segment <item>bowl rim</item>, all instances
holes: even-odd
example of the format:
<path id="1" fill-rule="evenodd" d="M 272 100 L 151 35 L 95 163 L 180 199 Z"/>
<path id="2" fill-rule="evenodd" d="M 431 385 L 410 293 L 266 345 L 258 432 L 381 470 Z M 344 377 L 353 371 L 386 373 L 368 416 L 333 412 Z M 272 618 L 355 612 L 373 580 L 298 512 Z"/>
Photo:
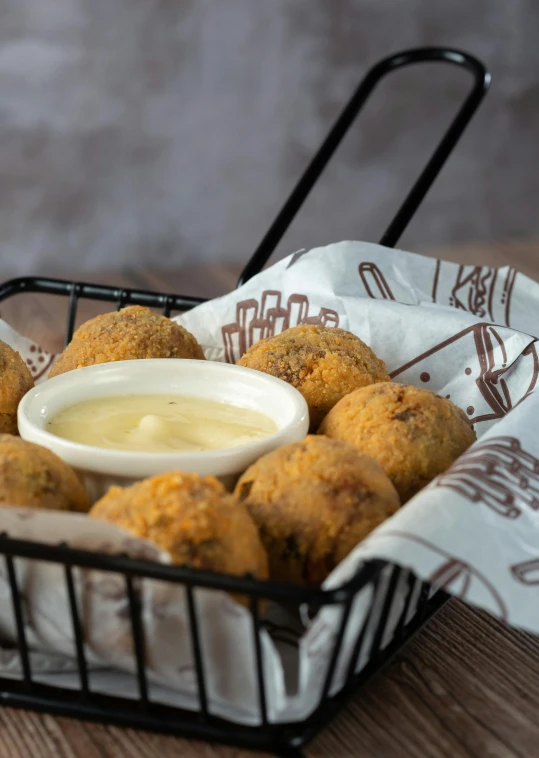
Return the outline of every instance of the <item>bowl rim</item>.
<path id="1" fill-rule="evenodd" d="M 304 427 L 303 437 L 308 433 L 309 416 L 307 402 L 297 389 L 279 378 L 249 368 L 217 361 L 204 361 L 192 359 L 163 358 L 108 362 L 78 369 L 59 375 L 37 385 L 26 393 L 19 404 L 17 414 L 19 433 L 23 439 L 47 447 L 69 464 L 77 468 L 102 474 L 132 477 L 136 471 L 138 479 L 165 470 L 189 470 L 189 466 L 205 464 L 207 468 L 215 471 L 217 477 L 238 471 L 236 462 L 248 453 L 250 457 L 259 457 L 266 452 L 287 443 L 292 432 L 296 429 Z M 68 440 L 58 436 L 41 427 L 36 418 L 40 404 L 30 412 L 30 408 L 41 393 L 50 392 L 55 397 L 73 377 L 74 371 L 81 384 L 91 386 L 93 376 L 102 372 L 123 370 L 135 372 L 132 381 L 137 382 L 136 371 L 152 367 L 183 368 L 190 372 L 195 368 L 206 373 L 242 374 L 258 384 L 269 387 L 289 397 L 294 407 L 290 421 L 266 437 L 240 446 L 211 450 L 170 453 L 120 450 L 98 447 Z M 271 412 L 272 406 L 258 409 L 278 424 Z M 122 396 L 130 393 L 127 378 L 124 392 L 120 395 L 112 391 L 108 397 Z M 141 388 L 136 394 L 157 394 Z M 78 400 L 71 403 L 84 402 L 84 392 Z M 247 407 L 239 400 L 237 407 Z"/>

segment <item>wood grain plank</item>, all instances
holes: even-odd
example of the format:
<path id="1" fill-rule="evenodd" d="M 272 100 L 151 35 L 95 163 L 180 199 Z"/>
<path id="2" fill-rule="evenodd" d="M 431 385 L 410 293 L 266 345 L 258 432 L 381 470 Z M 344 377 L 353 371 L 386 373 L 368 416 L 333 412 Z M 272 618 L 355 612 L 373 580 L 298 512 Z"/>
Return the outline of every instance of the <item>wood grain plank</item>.
<path id="1" fill-rule="evenodd" d="M 483 613 L 453 600 L 424 631 L 417 635 L 377 678 L 358 695 L 343 714 L 309 748 L 308 755 L 313 758 L 331 755 L 345 758 L 349 756 L 390 757 L 424 756 L 428 758 L 482 758 L 489 755 L 498 758 L 525 757 L 535 755 L 539 739 L 539 723 L 536 713 L 539 696 L 539 639 L 506 626 Z"/>
<path id="2" fill-rule="evenodd" d="M 178 738 L 99 724 L 11 709 L 0 709 L 0 758 L 57 758 L 135 758 L 170 758 L 180 756 L 188 756 L 194 758 L 248 758 L 253 754 L 236 748 L 195 741 L 188 741 Z M 265 754 L 257 753 L 262 758 Z"/>
<path id="3" fill-rule="evenodd" d="M 539 699 L 539 639 L 508 627 L 484 614 L 453 600 L 388 666 L 385 670 L 359 693 L 340 716 L 304 751 L 307 758 L 414 758 L 418 756 L 428 758 L 527 758 L 535 755 L 539 739 L 539 721 L 536 716 Z M 129 730 L 9 709 L 0 709 L 0 757 L 51 758 L 61 755 L 83 758 L 122 756 L 171 758 L 175 756 L 237 758 L 259 755 L 247 751 Z"/>

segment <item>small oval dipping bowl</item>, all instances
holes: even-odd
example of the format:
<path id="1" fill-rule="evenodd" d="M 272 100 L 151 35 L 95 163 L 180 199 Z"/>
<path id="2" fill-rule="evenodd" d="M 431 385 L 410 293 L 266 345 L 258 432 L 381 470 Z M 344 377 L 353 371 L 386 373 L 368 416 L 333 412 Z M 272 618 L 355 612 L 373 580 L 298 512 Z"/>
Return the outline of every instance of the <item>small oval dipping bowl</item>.
<path id="1" fill-rule="evenodd" d="M 77 471 L 93 502 L 102 496 L 112 484 L 126 486 L 138 480 L 164 472 L 177 470 L 215 476 L 230 488 L 245 469 L 261 456 L 282 445 L 302 439 L 307 434 L 309 423 L 308 409 L 304 398 L 294 387 L 272 376 L 246 368 L 218 362 L 181 359 L 143 359 L 100 364 L 71 371 L 48 380 L 29 391 L 20 402 L 18 410 L 18 428 L 22 438 L 50 449 Z M 48 423 L 63 409 L 87 400 L 135 395 L 156 395 L 160 394 L 183 396 L 222 402 L 260 412 L 274 421 L 278 430 L 269 436 L 244 445 L 225 449 L 166 453 L 113 450 L 74 442 L 55 435 L 47 430 Z"/>

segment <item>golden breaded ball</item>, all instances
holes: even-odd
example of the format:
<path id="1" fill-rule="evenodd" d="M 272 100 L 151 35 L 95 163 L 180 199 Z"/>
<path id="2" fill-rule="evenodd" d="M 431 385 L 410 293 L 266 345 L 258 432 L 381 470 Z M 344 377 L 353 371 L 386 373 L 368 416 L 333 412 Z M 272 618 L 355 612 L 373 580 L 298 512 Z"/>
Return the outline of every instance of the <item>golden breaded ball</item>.
<path id="1" fill-rule="evenodd" d="M 34 382 L 30 370 L 18 353 L 5 343 L 0 340 L 0 433 L 17 434 L 17 411 L 18 405 L 23 396 L 34 386 Z"/>
<path id="2" fill-rule="evenodd" d="M 373 351 L 355 335 L 342 329 L 310 325 L 298 325 L 275 336 L 263 339 L 251 347 L 237 364 L 270 374 L 291 384 L 304 396 L 309 408 L 311 431 L 315 430 L 329 410 L 345 395 L 360 387 L 376 382 L 390 381 L 383 361 L 377 358 Z"/>
<path id="3" fill-rule="evenodd" d="M 321 434 L 350 443 L 379 462 L 391 479 L 404 503 L 452 464 L 475 440 L 476 436 L 464 412 L 448 399 L 440 397 L 426 389 L 394 383 L 382 383 L 360 389 L 343 398 L 332 410 L 324 420 L 319 430 Z"/>
<path id="4" fill-rule="evenodd" d="M 0 504 L 4 506 L 23 506 L 57 510 L 87 512 L 90 506 L 88 496 L 73 469 L 55 454 L 46 448 L 9 434 L 0 434 Z"/>
<path id="5" fill-rule="evenodd" d="M 86 322 L 75 333 L 72 340 L 53 365 L 49 375 L 51 377 L 76 369 L 96 364 L 125 360 L 157 358 L 171 358 L 204 359 L 203 351 L 194 336 L 179 324 L 142 306 L 129 306 L 117 312 L 113 312 L 98 316 Z"/>
<path id="6" fill-rule="evenodd" d="M 259 459 L 240 477 L 234 492 L 239 502 L 246 505 L 257 526 L 269 558 L 271 579 L 307 585 L 319 585 L 349 552 L 376 527 L 398 509 L 400 504 L 396 490 L 378 463 L 349 444 L 321 436 L 308 436 L 302 441 L 289 444 L 275 450 Z"/>
<path id="7" fill-rule="evenodd" d="M 249 574 L 264 580 L 268 574 L 267 557 L 254 524 L 245 507 L 239 504 L 213 476 L 204 477 L 189 473 L 173 472 L 158 475 L 125 488 L 113 487 L 91 509 L 90 516 L 121 526 L 135 535 L 152 541 L 170 554 L 174 563 L 194 568 L 235 575 Z"/>

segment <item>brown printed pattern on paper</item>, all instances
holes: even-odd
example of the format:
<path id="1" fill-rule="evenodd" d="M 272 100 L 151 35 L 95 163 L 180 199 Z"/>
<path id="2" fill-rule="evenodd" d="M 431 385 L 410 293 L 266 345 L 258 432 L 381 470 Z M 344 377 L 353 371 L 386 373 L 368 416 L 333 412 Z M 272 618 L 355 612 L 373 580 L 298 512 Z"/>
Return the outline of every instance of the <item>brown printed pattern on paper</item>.
<path id="1" fill-rule="evenodd" d="M 438 477 L 434 486 L 450 488 L 473 503 L 483 503 L 501 516 L 511 519 L 519 517 L 524 507 L 539 511 L 539 459 L 523 449 L 518 439 L 508 436 L 498 436 L 478 444 L 473 447 L 456 461 L 447 472 Z"/>
<path id="2" fill-rule="evenodd" d="M 536 558 L 512 565 L 510 569 L 512 575 L 515 580 L 523 584 L 530 586 L 535 586 L 539 585 L 539 558 Z"/>
<path id="3" fill-rule="evenodd" d="M 518 360 L 525 358 L 531 358 L 529 378 L 524 394 L 516 398 L 512 397 L 509 386 L 504 376 L 513 367 L 508 362 L 507 354 L 504 342 L 494 324 L 478 323 L 463 330 L 431 348 L 392 372 L 390 376 L 393 381 L 401 374 L 420 364 L 420 382 L 428 383 L 431 377 L 427 359 L 435 356 L 439 365 L 444 351 L 448 354 L 447 365 L 454 365 L 453 357 L 449 358 L 449 349 L 458 350 L 460 343 L 469 342 L 467 352 L 475 352 L 476 358 L 470 360 L 470 366 L 465 368 L 465 373 L 472 378 L 480 392 L 486 407 L 486 412 L 477 412 L 473 406 L 468 406 L 467 410 L 471 423 L 475 423 L 500 419 L 534 390 L 539 374 L 539 362 L 536 342 L 530 343 L 522 353 Z"/>
<path id="4" fill-rule="evenodd" d="M 45 364 L 37 367 L 33 366 L 29 366 L 32 375 L 35 382 L 41 378 L 45 375 L 52 365 L 57 355 L 49 355 L 47 360 Z"/>
<path id="5" fill-rule="evenodd" d="M 291 327 L 301 324 L 315 324 L 336 328 L 339 324 L 339 316 L 336 311 L 322 307 L 316 315 L 309 315 L 310 306 L 308 297 L 301 294 L 292 294 L 283 305 L 283 297 L 281 292 L 277 290 L 267 290 L 262 293 L 260 300 L 252 299 L 239 302 L 236 306 L 236 322 L 222 327 L 222 334 L 225 351 L 225 362 L 234 363 L 254 344 L 260 340 L 278 334 Z"/>
<path id="6" fill-rule="evenodd" d="M 57 356 L 49 354 L 40 347 L 36 345 L 32 344 L 27 349 L 19 350 L 19 353 L 27 365 L 35 382 L 39 379 L 44 376 L 51 366 Z"/>
<path id="7" fill-rule="evenodd" d="M 359 275 L 369 298 L 374 299 L 396 300 L 385 277 L 378 266 L 372 262 L 363 262 L 358 266 Z"/>
<path id="8" fill-rule="evenodd" d="M 446 591 L 466 602 L 473 602 L 472 594 L 475 589 L 481 587 L 481 593 L 487 592 L 493 606 L 490 612 L 497 612 L 498 616 L 505 621 L 509 618 L 506 606 L 502 598 L 488 577 L 467 562 L 463 561 L 425 539 L 409 532 L 398 530 L 385 531 L 383 536 L 393 536 L 405 541 L 413 542 L 423 549 L 439 558 L 439 564 L 425 580 L 440 590 Z"/>
<path id="9" fill-rule="evenodd" d="M 455 279 L 449 290 L 444 295 L 440 290 L 440 273 L 443 262 L 437 260 L 433 284 L 432 301 L 466 311 L 480 318 L 486 318 L 498 322 L 502 319 L 504 326 L 510 326 L 510 316 L 511 298 L 516 276 L 516 269 L 509 268 L 502 273 L 500 269 L 478 266 L 470 266 L 462 265 L 458 266 Z M 498 281 L 501 275 L 505 276 L 503 282 Z"/>

